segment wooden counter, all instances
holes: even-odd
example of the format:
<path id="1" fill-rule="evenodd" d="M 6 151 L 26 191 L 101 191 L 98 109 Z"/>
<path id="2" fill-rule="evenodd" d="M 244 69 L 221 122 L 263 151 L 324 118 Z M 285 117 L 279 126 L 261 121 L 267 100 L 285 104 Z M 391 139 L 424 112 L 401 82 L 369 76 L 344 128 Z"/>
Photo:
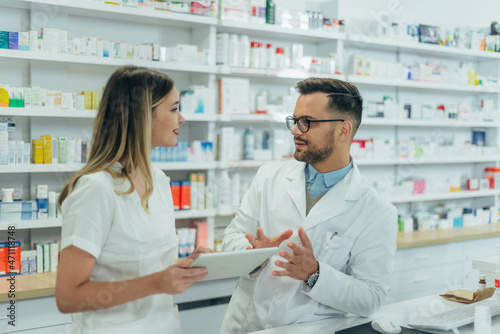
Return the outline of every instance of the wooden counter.
<path id="1" fill-rule="evenodd" d="M 15 300 L 35 298 L 54 295 L 55 293 L 56 272 L 45 273 L 24 275 L 19 275 L 15 276 Z M 10 283 L 8 280 L 10 276 L 0 277 L 0 302 L 10 301 L 9 295 Z"/>
<path id="2" fill-rule="evenodd" d="M 455 242 L 472 240 L 496 237 L 500 237 L 500 223 L 493 224 L 474 226 L 448 229 L 444 230 L 415 231 L 411 233 L 398 232 L 397 237 L 397 249 L 404 249 L 429 246 Z"/>
<path id="3" fill-rule="evenodd" d="M 410 233 L 397 232 L 397 249 L 404 249 L 429 246 L 464 241 L 496 237 L 500 237 L 500 224 L 494 224 L 441 230 L 421 231 L 417 231 Z M 16 300 L 48 296 L 54 295 L 55 291 L 56 272 L 49 273 L 22 275 L 15 276 L 16 284 Z M 0 277 L 0 302 L 9 301 L 8 294 L 10 284 L 7 280 L 8 277 Z"/>

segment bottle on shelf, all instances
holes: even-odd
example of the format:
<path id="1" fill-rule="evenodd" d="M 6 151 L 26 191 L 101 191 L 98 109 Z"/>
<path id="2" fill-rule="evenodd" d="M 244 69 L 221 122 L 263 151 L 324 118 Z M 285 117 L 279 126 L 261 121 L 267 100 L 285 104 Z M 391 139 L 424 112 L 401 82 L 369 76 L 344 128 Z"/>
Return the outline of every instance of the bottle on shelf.
<path id="1" fill-rule="evenodd" d="M 255 136 L 252 127 L 247 127 L 244 133 L 243 142 L 243 159 L 250 159 L 248 160 L 254 159 L 255 145 Z"/>
<path id="2" fill-rule="evenodd" d="M 479 277 L 479 283 L 478 287 L 479 289 L 483 289 L 486 288 L 486 275 L 484 274 L 480 274 Z"/>

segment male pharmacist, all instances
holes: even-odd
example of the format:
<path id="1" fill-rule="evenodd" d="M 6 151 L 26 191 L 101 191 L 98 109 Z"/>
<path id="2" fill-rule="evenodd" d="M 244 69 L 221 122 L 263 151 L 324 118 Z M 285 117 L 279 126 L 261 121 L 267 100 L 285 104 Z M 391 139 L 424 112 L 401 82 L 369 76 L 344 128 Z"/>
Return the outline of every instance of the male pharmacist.
<path id="1" fill-rule="evenodd" d="M 343 317 L 347 312 L 364 317 L 375 313 L 387 297 L 396 246 L 397 213 L 395 207 L 377 193 L 362 177 L 349 152 L 353 137 L 360 124 L 362 115 L 362 98 L 353 84 L 333 79 L 309 78 L 298 83 L 299 96 L 293 116 L 287 117 L 286 122 L 294 137 L 295 147 L 295 160 L 269 164 L 259 169 L 235 217 L 224 233 L 223 250 L 228 251 L 279 246 L 279 250 L 266 262 L 246 276 L 241 277 L 231 299 L 223 324 L 221 333 L 227 334 L 244 333 L 296 323 L 309 322 L 332 317 Z"/>

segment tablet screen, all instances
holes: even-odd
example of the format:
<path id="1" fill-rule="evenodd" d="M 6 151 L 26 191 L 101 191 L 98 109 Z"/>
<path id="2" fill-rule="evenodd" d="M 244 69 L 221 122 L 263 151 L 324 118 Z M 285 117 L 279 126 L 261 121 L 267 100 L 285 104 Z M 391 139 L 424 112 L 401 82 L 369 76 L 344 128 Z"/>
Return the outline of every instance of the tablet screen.
<path id="1" fill-rule="evenodd" d="M 228 252 L 206 253 L 200 254 L 189 267 L 205 267 L 208 271 L 208 276 L 204 280 L 225 279 L 223 278 L 237 277 L 246 275 L 262 263 L 279 249 L 276 247 L 268 248 L 254 249 L 239 251 Z"/>

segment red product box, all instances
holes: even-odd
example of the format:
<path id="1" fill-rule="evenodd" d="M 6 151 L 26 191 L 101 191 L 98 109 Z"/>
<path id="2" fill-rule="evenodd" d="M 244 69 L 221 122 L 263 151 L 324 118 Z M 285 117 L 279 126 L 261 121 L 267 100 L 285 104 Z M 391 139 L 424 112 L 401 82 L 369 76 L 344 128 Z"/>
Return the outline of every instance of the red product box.
<path id="1" fill-rule="evenodd" d="M 18 240 L 17 242 L 8 242 L 7 255 L 7 274 L 20 274 L 21 260 L 21 244 Z"/>
<path id="2" fill-rule="evenodd" d="M 8 243 L 4 242 L 6 243 L 0 243 L 0 275 L 6 275 L 7 273 L 7 259 L 8 247 Z"/>
<path id="3" fill-rule="evenodd" d="M 172 195 L 173 200 L 174 210 L 180 210 L 181 196 L 181 183 L 176 181 L 172 182 L 170 184 Z"/>
<path id="4" fill-rule="evenodd" d="M 191 208 L 191 182 L 187 181 L 181 181 L 180 184 L 180 189 L 181 187 L 180 194 L 180 209 L 183 210 L 190 210 Z"/>
<path id="5" fill-rule="evenodd" d="M 191 1 L 191 13 L 193 14 L 197 14 L 206 16 L 210 16 L 211 14 L 211 1 L 207 0 L 201 0 L 197 1 Z"/>

